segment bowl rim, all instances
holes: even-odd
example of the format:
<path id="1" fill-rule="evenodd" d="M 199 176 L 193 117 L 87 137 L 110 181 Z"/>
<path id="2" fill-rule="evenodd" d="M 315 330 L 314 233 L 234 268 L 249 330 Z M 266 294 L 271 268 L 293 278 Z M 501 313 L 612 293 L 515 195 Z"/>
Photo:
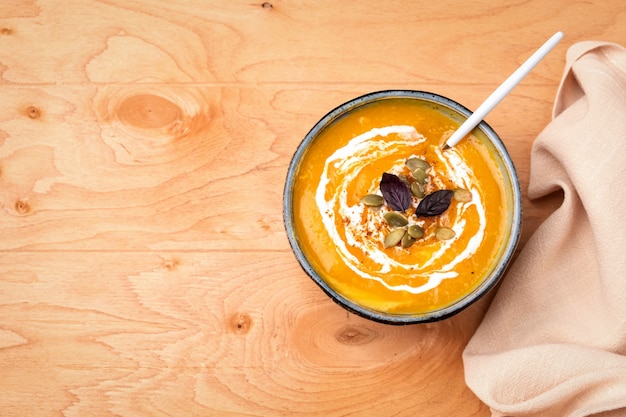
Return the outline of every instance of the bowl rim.
<path id="1" fill-rule="evenodd" d="M 503 173 L 508 175 L 511 184 L 512 206 L 513 213 L 509 237 L 505 248 L 495 268 L 475 289 L 454 303 L 441 309 L 426 313 L 414 314 L 388 314 L 364 307 L 338 293 L 328 285 L 315 270 L 302 251 L 294 228 L 293 198 L 291 187 L 295 180 L 300 161 L 310 145 L 321 131 L 336 119 L 353 109 L 381 99 L 394 98 L 405 98 L 423 100 L 444 106 L 461 116 L 467 118 L 473 113 L 461 104 L 447 97 L 435 93 L 419 90 L 399 89 L 375 91 L 358 96 L 339 105 L 328 112 L 310 129 L 298 146 L 290 161 L 283 190 L 283 222 L 292 251 L 304 272 L 335 302 L 347 310 L 360 316 L 381 323 L 397 325 L 406 325 L 439 321 L 457 314 L 481 298 L 497 285 L 508 267 L 514 254 L 520 239 L 522 222 L 522 196 L 520 183 L 513 161 L 499 135 L 483 119 L 475 129 L 481 129 L 500 155 L 505 169 Z"/>

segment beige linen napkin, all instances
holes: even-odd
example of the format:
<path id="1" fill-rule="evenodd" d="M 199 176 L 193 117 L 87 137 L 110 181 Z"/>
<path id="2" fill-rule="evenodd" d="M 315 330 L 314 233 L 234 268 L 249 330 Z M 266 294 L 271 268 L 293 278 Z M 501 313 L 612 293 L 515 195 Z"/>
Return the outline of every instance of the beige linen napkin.
<path id="1" fill-rule="evenodd" d="M 493 416 L 586 416 L 594 414 L 626 416 L 626 50 L 617 45 L 597 42 L 580 42 L 568 49 L 566 69 L 556 98 L 553 119 L 537 138 L 532 149 L 529 197 L 535 199 L 563 189 L 564 202 L 533 234 L 505 277 L 483 321 L 468 345 L 463 355 L 467 385 L 491 408 Z"/>

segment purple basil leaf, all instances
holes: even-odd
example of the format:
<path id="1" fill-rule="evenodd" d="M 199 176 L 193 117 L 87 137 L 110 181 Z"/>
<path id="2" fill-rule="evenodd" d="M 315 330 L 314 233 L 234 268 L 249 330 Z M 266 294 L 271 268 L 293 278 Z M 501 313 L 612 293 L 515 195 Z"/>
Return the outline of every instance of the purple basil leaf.
<path id="1" fill-rule="evenodd" d="M 393 210 L 402 212 L 407 210 L 411 206 L 412 196 L 409 187 L 396 175 L 387 173 L 383 173 L 380 183 L 380 189 L 384 199 Z"/>
<path id="2" fill-rule="evenodd" d="M 414 214 L 419 217 L 431 217 L 439 215 L 446 211 L 450 205 L 453 195 L 453 191 L 449 190 L 439 190 L 425 196 L 419 203 Z"/>

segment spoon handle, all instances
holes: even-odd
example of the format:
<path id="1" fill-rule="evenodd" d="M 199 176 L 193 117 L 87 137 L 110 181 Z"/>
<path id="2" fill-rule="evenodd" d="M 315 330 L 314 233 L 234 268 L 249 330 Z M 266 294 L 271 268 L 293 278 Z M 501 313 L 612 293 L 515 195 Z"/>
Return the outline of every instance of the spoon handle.
<path id="1" fill-rule="evenodd" d="M 536 51 L 513 73 L 483 102 L 478 108 L 452 135 L 446 142 L 444 149 L 454 146 L 483 120 L 486 115 L 533 69 L 559 42 L 563 36 L 563 32 L 557 32 Z"/>

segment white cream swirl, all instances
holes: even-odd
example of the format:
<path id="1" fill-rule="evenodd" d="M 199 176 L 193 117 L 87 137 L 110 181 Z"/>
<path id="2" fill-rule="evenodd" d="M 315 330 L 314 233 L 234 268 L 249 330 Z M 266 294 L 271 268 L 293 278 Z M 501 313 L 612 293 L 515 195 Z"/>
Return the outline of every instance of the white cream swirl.
<path id="1" fill-rule="evenodd" d="M 380 214 L 367 209 L 363 204 L 348 205 L 348 185 L 358 178 L 361 170 L 378 155 L 399 155 L 387 172 L 398 173 L 404 165 L 407 155 L 397 150 L 414 147 L 426 140 L 413 126 L 397 125 L 371 130 L 353 138 L 343 147 L 338 149 L 327 159 L 316 192 L 316 203 L 322 216 L 322 220 L 340 256 L 347 266 L 364 279 L 375 280 L 391 290 L 418 294 L 436 288 L 443 280 L 457 277 L 458 273 L 454 269 L 455 265 L 473 255 L 483 240 L 486 220 L 484 208 L 478 192 L 472 185 L 470 180 L 472 169 L 454 152 L 445 152 L 437 151 L 438 158 L 445 166 L 446 177 L 459 187 L 469 190 L 472 194 L 471 202 L 456 205 L 457 220 L 452 227 L 456 234 L 455 238 L 445 241 L 437 241 L 437 247 L 423 263 L 403 264 L 393 257 L 394 250 L 404 250 L 397 248 L 390 250 L 383 249 L 380 243 L 384 238 L 380 225 L 381 219 Z M 479 228 L 453 260 L 438 267 L 434 266 L 440 261 L 443 255 L 466 231 L 466 221 L 462 215 L 471 206 L 475 206 L 479 216 Z M 407 284 L 392 285 L 385 281 L 385 276 L 392 268 L 399 270 L 407 277 Z M 364 270 L 359 259 L 349 250 L 348 246 L 359 250 L 378 266 L 378 270 Z M 329 170 L 334 178 L 344 178 L 338 187 L 330 186 Z M 378 190 L 378 179 L 368 186 L 373 193 Z M 345 225 L 343 240 L 336 224 Z M 336 222 L 336 215 L 341 216 L 342 222 Z M 436 183 L 438 175 L 434 174 L 435 185 L 444 186 Z M 412 218 L 410 223 L 419 223 L 416 219 Z"/>

